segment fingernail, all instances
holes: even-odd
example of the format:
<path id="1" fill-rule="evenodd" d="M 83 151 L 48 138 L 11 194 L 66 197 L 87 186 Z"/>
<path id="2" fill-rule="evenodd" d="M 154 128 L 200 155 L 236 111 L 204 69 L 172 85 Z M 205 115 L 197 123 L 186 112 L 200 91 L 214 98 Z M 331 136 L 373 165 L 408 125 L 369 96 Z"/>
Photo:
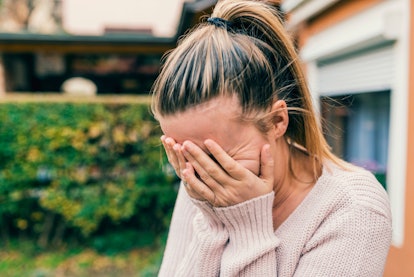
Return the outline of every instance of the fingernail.
<path id="1" fill-rule="evenodd" d="M 165 141 L 166 143 L 171 146 L 172 142 L 172 139 L 168 137 L 165 139 Z"/>
<path id="2" fill-rule="evenodd" d="M 181 175 L 185 177 L 183 178 L 187 178 L 189 173 L 191 169 L 191 167 L 190 163 L 186 162 L 185 164 L 185 168 L 181 170 Z"/>
<path id="3" fill-rule="evenodd" d="M 186 150 L 191 150 L 191 143 L 189 141 L 185 141 L 182 146 L 183 146 L 183 150 L 185 151 Z"/>
<path id="4" fill-rule="evenodd" d="M 212 144 L 211 140 L 208 139 L 204 141 L 204 145 L 208 148 L 209 148 L 213 145 Z"/>

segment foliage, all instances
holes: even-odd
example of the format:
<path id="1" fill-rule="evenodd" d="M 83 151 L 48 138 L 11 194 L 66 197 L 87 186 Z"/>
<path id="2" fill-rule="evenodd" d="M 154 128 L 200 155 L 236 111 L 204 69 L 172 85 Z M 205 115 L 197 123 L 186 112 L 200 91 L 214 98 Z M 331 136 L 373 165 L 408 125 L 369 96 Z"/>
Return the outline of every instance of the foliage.
<path id="1" fill-rule="evenodd" d="M 58 249 L 53 249 L 46 251 L 36 251 L 30 241 L 24 240 L 12 240 L 8 248 L 0 248 L 0 276 L 6 277 L 23 276 L 49 277 L 56 276 L 75 276 L 79 277 L 102 276 L 157 276 L 158 271 L 163 248 L 146 247 L 127 251 L 113 255 L 102 254 L 90 248 L 83 248 L 77 246 Z"/>
<path id="2" fill-rule="evenodd" d="M 162 171 L 165 158 L 159 141 L 160 131 L 146 104 L 60 103 L 5 103 L 0 105 L 0 215 L 1 235 L 6 239 L 13 230 L 37 238 L 40 245 L 46 246 L 51 241 L 60 244 L 65 234 L 87 238 L 93 235 L 101 235 L 109 230 L 120 230 L 125 227 L 148 232 L 160 232 L 166 228 L 175 198 L 174 182 L 175 178 Z"/>

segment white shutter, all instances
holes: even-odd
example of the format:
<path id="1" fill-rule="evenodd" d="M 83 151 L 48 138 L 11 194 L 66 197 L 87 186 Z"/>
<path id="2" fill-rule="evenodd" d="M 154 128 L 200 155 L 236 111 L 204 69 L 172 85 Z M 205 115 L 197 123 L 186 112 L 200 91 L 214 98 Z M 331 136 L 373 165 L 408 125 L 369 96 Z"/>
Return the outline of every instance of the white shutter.
<path id="1" fill-rule="evenodd" d="M 390 90 L 393 82 L 394 75 L 393 52 L 393 47 L 389 46 L 375 49 L 362 53 L 354 54 L 341 59 L 332 60 L 328 62 L 318 64 L 318 91 L 320 95 L 330 96 L 373 91 Z"/>

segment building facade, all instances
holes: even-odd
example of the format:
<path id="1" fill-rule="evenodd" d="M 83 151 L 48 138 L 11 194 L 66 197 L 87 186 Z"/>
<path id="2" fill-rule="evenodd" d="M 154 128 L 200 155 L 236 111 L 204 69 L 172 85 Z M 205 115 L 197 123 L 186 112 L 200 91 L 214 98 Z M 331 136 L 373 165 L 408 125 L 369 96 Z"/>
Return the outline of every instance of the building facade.
<path id="1" fill-rule="evenodd" d="M 414 173 L 412 169 L 414 164 L 414 146 L 408 142 L 414 141 L 414 53 L 414 40 L 412 34 L 414 30 L 414 3 L 410 0 L 286 0 L 281 2 L 283 9 L 288 15 L 287 27 L 295 38 L 306 71 L 309 84 L 321 116 L 327 124 L 323 124 L 327 138 L 335 153 L 347 160 L 371 170 L 388 191 L 390 198 L 393 217 L 393 240 L 384 276 L 414 276 L 414 214 L 413 193 Z"/>
<path id="2" fill-rule="evenodd" d="M 0 6 L 0 97 L 6 97 L 8 93 L 56 93 L 65 92 L 67 81 L 88 82 L 95 88 L 93 94 L 139 94 L 148 95 L 151 87 L 159 72 L 162 54 L 175 47 L 179 37 L 195 24 L 203 14 L 210 11 L 216 0 L 193 0 L 189 1 L 179 0 L 158 0 L 150 4 L 141 1 L 123 0 L 119 2 L 94 0 L 87 2 L 79 0 L 38 0 L 4 0 Z"/>

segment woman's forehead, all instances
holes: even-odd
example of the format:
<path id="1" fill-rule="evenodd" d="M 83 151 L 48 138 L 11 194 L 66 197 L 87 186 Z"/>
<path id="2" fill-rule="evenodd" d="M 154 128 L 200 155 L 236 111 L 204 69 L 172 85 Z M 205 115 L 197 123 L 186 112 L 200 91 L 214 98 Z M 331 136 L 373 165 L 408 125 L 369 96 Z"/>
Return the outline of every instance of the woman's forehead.
<path id="1" fill-rule="evenodd" d="M 224 148 L 228 148 L 239 139 L 240 133 L 246 124 L 240 120 L 241 109 L 238 103 L 232 99 L 224 97 L 220 97 L 209 101 L 205 104 L 190 108 L 186 111 L 171 115 L 166 116 L 159 118 L 160 125 L 162 130 L 165 135 L 171 137 L 177 141 L 177 143 L 182 143 L 186 140 L 190 140 L 200 146 L 203 145 L 206 139 L 212 139 L 217 141 Z"/>

